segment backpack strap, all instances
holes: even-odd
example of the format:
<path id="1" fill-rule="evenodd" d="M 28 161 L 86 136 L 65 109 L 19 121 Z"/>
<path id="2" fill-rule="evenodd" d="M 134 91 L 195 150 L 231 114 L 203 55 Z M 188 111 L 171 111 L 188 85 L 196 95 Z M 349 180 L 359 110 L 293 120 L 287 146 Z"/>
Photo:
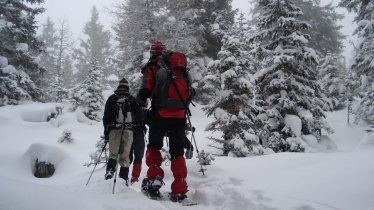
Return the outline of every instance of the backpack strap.
<path id="1" fill-rule="evenodd" d="M 192 116 L 191 112 L 186 102 L 184 101 L 182 96 L 177 86 L 174 81 L 173 79 L 172 82 L 172 83 L 180 99 L 181 100 L 186 111 L 186 113 L 188 116 Z"/>

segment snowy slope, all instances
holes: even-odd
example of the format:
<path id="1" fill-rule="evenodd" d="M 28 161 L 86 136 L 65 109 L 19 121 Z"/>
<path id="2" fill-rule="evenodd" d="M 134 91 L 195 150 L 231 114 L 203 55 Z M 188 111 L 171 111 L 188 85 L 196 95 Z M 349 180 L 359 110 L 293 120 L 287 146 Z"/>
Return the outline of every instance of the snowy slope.
<path id="1" fill-rule="evenodd" d="M 54 110 L 55 104 L 23 104 L 25 105 L 0 107 L 0 210 L 50 210 L 82 209 L 99 210 L 149 209 L 252 209 L 271 210 L 275 209 L 314 210 L 334 209 L 349 210 L 367 210 L 374 209 L 374 152 L 374 135 L 367 135 L 360 126 L 347 125 L 344 111 L 329 113 L 328 120 L 337 133 L 329 136 L 338 144 L 338 150 L 316 153 L 286 153 L 244 158 L 218 157 L 207 169 L 205 177 L 199 171 L 200 167 L 195 159 L 187 160 L 188 168 L 189 198 L 198 202 L 197 206 L 185 207 L 166 201 L 159 202 L 147 199 L 140 192 L 140 182 L 127 188 L 121 180 L 116 183 L 115 195 L 112 194 L 113 180 L 103 180 L 104 170 L 103 165 L 98 166 L 88 186 L 86 182 L 93 168 L 82 166 L 89 161 L 89 154 L 94 151 L 96 142 L 103 131 L 101 122 L 94 123 L 83 118 L 79 112 L 68 112 L 67 106 L 62 115 L 52 122 L 45 121 L 47 115 Z M 208 146 L 211 142 L 207 138 L 210 134 L 203 130 L 211 119 L 206 118 L 199 105 L 193 111 L 192 122 L 197 129 L 196 136 L 199 149 L 212 152 L 216 150 Z M 32 173 L 32 163 L 37 157 L 53 162 L 57 167 L 55 174 L 51 178 L 43 179 L 35 178 Z M 169 162 L 163 165 L 166 185 L 161 190 L 168 193 L 172 181 Z M 75 140 L 71 143 L 56 143 L 65 129 L 70 129 Z M 146 168 L 144 163 L 142 174 L 144 178 Z"/>

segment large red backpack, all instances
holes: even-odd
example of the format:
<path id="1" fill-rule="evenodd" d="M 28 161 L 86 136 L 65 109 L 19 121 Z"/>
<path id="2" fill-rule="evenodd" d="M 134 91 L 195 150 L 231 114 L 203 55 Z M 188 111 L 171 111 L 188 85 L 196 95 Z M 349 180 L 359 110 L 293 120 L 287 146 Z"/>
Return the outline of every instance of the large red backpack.
<path id="1" fill-rule="evenodd" d="M 184 108 L 188 109 L 190 103 L 194 94 L 193 88 L 191 86 L 191 78 L 187 68 L 187 58 L 183 53 L 179 52 L 169 52 L 164 52 L 161 58 L 157 65 L 158 69 L 156 75 L 156 89 L 153 97 L 152 104 L 156 107 L 163 107 Z"/>

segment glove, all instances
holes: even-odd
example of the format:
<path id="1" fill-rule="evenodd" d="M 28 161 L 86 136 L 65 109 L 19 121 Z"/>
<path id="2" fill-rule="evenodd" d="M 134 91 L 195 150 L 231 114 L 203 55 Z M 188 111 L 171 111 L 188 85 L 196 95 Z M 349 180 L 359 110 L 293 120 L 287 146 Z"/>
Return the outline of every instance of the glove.
<path id="1" fill-rule="evenodd" d="M 147 100 L 143 101 L 141 98 L 137 97 L 135 98 L 135 102 L 136 102 L 138 106 L 143 107 L 145 107 L 145 109 L 148 105 L 148 101 Z"/>
<path id="2" fill-rule="evenodd" d="M 109 131 L 105 130 L 104 133 L 104 139 L 105 141 L 103 142 L 108 143 L 109 141 Z"/>
<path id="3" fill-rule="evenodd" d="M 185 153 L 185 158 L 187 159 L 191 159 L 193 156 L 193 150 L 191 149 L 187 149 Z"/>

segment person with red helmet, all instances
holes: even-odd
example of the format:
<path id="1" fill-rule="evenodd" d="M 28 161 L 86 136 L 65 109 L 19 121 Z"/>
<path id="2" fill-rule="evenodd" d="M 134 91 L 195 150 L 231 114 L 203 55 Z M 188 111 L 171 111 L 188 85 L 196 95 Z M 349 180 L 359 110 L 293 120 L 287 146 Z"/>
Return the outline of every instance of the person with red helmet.
<path id="1" fill-rule="evenodd" d="M 187 58 L 183 53 L 166 51 L 166 47 L 161 42 L 157 41 L 151 47 L 151 59 L 143 68 L 143 75 L 142 86 L 137 96 L 137 100 L 145 105 L 148 98 L 152 100 L 151 110 L 150 110 L 148 123 L 149 127 L 149 141 L 146 152 L 146 163 L 148 167 L 147 176 L 142 183 L 142 192 L 152 198 L 156 198 L 160 197 L 160 189 L 163 184 L 164 172 L 161 167 L 162 159 L 160 151 L 163 146 L 163 139 L 166 132 L 169 134 L 169 143 L 171 159 L 171 168 L 174 178 L 171 188 L 170 199 L 175 202 L 179 202 L 185 199 L 188 188 L 186 180 L 187 174 L 186 162 L 184 156 L 184 144 L 186 124 L 186 117 L 188 106 L 192 98 L 193 94 L 191 86 L 191 80 L 186 69 L 187 65 Z"/>

